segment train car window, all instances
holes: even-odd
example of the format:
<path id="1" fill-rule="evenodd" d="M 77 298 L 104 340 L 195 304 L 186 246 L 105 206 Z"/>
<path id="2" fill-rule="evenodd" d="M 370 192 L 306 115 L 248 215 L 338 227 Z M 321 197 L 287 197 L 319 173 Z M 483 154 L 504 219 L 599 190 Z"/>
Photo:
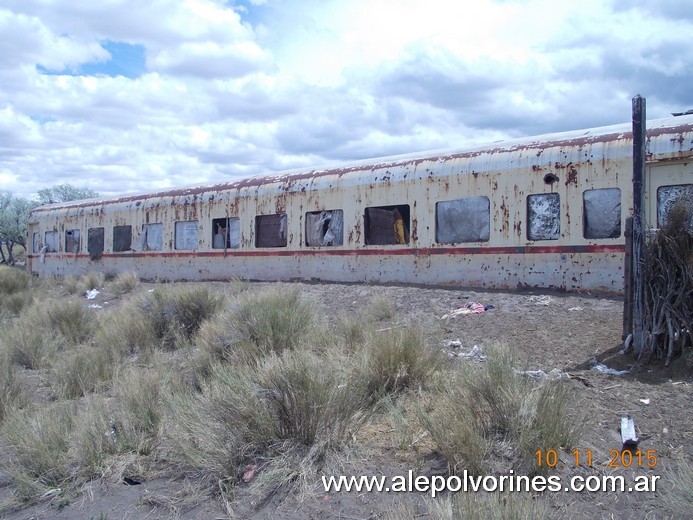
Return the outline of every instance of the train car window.
<path id="1" fill-rule="evenodd" d="M 142 231 L 133 242 L 132 247 L 133 251 L 146 251 L 161 250 L 163 247 L 163 223 L 152 223 L 142 225 Z"/>
<path id="2" fill-rule="evenodd" d="M 490 232 L 490 202 L 488 197 L 479 196 L 436 203 L 436 242 L 444 243 L 484 242 L 489 240 Z"/>
<path id="3" fill-rule="evenodd" d="M 78 253 L 80 250 L 80 229 L 73 229 L 65 231 L 65 251 L 72 253 Z"/>
<path id="4" fill-rule="evenodd" d="M 103 226 L 98 228 L 88 228 L 88 238 L 87 249 L 91 260 L 98 260 L 102 256 L 104 249 L 104 230 Z"/>
<path id="5" fill-rule="evenodd" d="M 583 232 L 584 238 L 590 239 L 607 238 L 618 238 L 621 234 L 621 194 L 620 189 L 616 188 L 587 190 L 583 192 Z"/>
<path id="6" fill-rule="evenodd" d="M 58 250 L 59 239 L 59 235 L 58 231 L 49 231 L 45 233 L 45 240 L 44 244 L 46 248 L 46 252 L 57 252 Z"/>
<path id="7" fill-rule="evenodd" d="M 287 247 L 287 221 L 288 217 L 284 212 L 279 214 L 261 215 L 255 217 L 255 243 L 256 247 Z"/>
<path id="8" fill-rule="evenodd" d="M 550 193 L 546 194 L 538 194 L 528 195 L 527 200 L 527 218 L 528 224 L 527 231 L 529 240 L 556 240 L 560 238 L 560 197 L 558 193 Z"/>
<path id="9" fill-rule="evenodd" d="M 123 226 L 113 226 L 113 252 L 119 252 L 128 251 L 131 249 L 132 241 L 132 226 L 128 225 Z"/>
<path id="10" fill-rule="evenodd" d="M 306 230 L 306 246 L 339 246 L 343 245 L 343 210 L 326 210 L 328 211 L 306 212 Z"/>
<path id="11" fill-rule="evenodd" d="M 240 247 L 240 218 L 218 218 L 212 220 L 212 247 L 215 249 L 225 249 L 230 248 L 234 249 Z"/>
<path id="12" fill-rule="evenodd" d="M 199 244 L 198 233 L 198 220 L 192 221 L 181 221 L 175 223 L 175 250 L 196 250 Z"/>
<path id="13" fill-rule="evenodd" d="M 661 186 L 657 189 L 657 224 L 659 228 L 668 223 L 670 211 L 678 201 L 684 201 L 689 207 L 693 207 L 693 184 Z M 693 212 L 689 212 L 690 219 L 688 225 L 690 229 L 693 229 Z"/>
<path id="14" fill-rule="evenodd" d="M 39 253 L 42 246 L 40 240 L 40 235 L 38 232 L 34 232 L 32 238 L 32 252 L 35 253 Z"/>
<path id="15" fill-rule="evenodd" d="M 366 209 L 364 214 L 365 242 L 366 245 L 376 245 L 409 244 L 410 235 L 410 212 L 409 205 L 396 205 L 394 206 L 370 207 Z"/>

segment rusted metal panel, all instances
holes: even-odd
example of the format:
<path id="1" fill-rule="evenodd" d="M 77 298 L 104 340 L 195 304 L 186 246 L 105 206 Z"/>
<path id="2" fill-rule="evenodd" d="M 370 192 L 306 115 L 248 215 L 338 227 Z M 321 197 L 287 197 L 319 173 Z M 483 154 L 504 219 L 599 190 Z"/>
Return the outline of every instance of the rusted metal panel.
<path id="1" fill-rule="evenodd" d="M 621 230 L 631 209 L 632 136 L 628 124 L 612 127 L 529 138 L 475 148 L 364 161 L 337 168 L 292 172 L 282 175 L 136 195 L 40 207 L 31 214 L 30 233 L 54 230 L 61 232 L 60 251 L 46 255 L 42 263 L 34 253 L 29 255 L 30 270 L 41 275 L 75 273 L 93 270 L 114 271 L 137 270 L 143 278 L 180 279 L 226 279 L 234 275 L 257 279 L 316 278 L 339 281 L 407 282 L 499 288 L 534 286 L 622 292 L 624 237 L 585 239 L 583 194 L 586 190 L 619 189 L 621 194 Z M 656 187 L 691 175 L 693 160 L 693 115 L 648 123 L 648 160 L 652 166 L 663 164 L 667 169 L 655 171 Z M 488 197 L 488 240 L 458 244 L 436 241 L 436 202 Z M 367 208 L 406 208 L 406 240 L 368 241 Z M 343 237 L 341 243 L 317 248 L 306 244 L 306 212 L 341 210 Z M 528 196 L 549 196 L 559 200 L 559 229 L 546 240 L 530 240 Z M 114 226 L 131 225 L 134 241 L 146 224 L 161 224 L 162 248 L 157 251 L 113 251 Z M 67 256 L 64 251 L 64 230 L 79 229 L 83 238 L 94 228 L 103 228 L 105 248 L 100 260 L 90 259 L 86 240 L 82 240 L 81 252 Z M 286 214 L 285 243 L 267 249 L 258 240 L 257 216 Z M 238 249 L 214 249 L 215 219 L 239 218 Z M 188 250 L 175 250 L 175 222 L 197 222 L 197 242 Z"/>

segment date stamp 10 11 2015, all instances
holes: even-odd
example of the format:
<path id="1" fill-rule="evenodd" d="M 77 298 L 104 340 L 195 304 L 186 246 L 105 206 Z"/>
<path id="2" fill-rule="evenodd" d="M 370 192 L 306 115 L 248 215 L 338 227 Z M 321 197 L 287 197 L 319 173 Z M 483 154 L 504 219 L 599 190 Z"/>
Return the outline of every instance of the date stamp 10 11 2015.
<path id="1" fill-rule="evenodd" d="M 593 453 L 591 449 L 584 450 L 576 449 L 569 453 L 573 456 L 561 460 L 556 449 L 549 449 L 547 450 L 538 450 L 534 453 L 537 459 L 537 467 L 547 467 L 552 468 L 572 466 L 575 467 L 584 466 L 588 467 L 601 466 L 614 468 L 623 467 L 645 468 L 643 467 L 653 468 L 657 466 L 657 459 L 656 450 L 652 449 L 646 450 L 622 450 L 612 449 L 609 453 L 609 460 L 605 462 L 595 462 L 593 459 Z"/>

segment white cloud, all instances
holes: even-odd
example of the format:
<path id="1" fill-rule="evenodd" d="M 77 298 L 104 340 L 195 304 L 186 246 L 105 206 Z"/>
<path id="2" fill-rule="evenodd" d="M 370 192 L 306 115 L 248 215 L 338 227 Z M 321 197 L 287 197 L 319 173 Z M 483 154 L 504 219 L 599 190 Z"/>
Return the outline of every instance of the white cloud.
<path id="1" fill-rule="evenodd" d="M 657 11 L 644 1 L 479 0 L 473 3 L 447 0 L 251 0 L 236 8 L 224 0 L 111 0 L 100 2 L 75 2 L 67 0 L 4 0 L 0 15 L 0 187 L 27 196 L 43 187 L 68 182 L 109 194 L 228 179 L 241 175 L 266 174 L 279 169 L 320 166 L 339 161 L 475 143 L 522 135 L 629 121 L 631 97 L 638 92 L 648 98 L 648 114 L 653 118 L 693 107 L 693 51 L 686 41 L 693 28 L 693 16 L 683 16 L 674 1 Z M 112 59 L 101 43 L 105 41 L 130 43 L 144 49 L 146 70 L 138 77 L 71 76 L 85 64 Z M 44 75 L 41 68 L 63 74 Z"/>

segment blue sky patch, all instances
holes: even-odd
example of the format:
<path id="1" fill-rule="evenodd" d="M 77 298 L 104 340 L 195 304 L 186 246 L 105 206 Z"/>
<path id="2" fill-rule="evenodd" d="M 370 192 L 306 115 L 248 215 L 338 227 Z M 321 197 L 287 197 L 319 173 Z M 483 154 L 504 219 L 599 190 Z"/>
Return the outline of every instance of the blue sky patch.
<path id="1" fill-rule="evenodd" d="M 40 65 L 36 66 L 39 73 L 50 75 L 60 75 L 83 76 L 105 75 L 113 77 L 118 76 L 122 76 L 133 79 L 138 77 L 146 72 L 145 57 L 145 49 L 143 45 L 111 41 L 107 40 L 101 42 L 101 46 L 108 51 L 111 56 L 110 60 L 103 62 L 97 62 L 85 63 L 74 69 L 68 69 L 60 71 L 50 70 Z"/>

